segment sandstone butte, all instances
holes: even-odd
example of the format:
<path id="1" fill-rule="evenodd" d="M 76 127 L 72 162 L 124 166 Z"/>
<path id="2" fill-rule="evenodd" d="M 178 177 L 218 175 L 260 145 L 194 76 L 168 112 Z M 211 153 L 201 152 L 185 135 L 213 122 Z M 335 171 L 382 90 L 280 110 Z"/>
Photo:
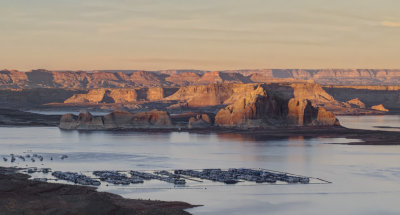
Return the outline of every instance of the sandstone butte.
<path id="1" fill-rule="evenodd" d="M 160 100 L 171 94 L 175 89 L 171 88 L 151 87 L 145 87 L 143 88 L 124 88 L 114 89 L 108 88 L 95 89 L 89 90 L 89 92 L 85 94 L 76 94 L 69 98 L 64 101 L 64 103 L 70 103 L 74 104 L 83 103 L 128 103 L 140 101 L 155 101 Z"/>
<path id="2" fill-rule="evenodd" d="M 64 103 L 126 103 L 144 101 L 173 101 L 178 102 L 190 108 L 210 106 L 227 105 L 233 104 L 236 100 L 245 96 L 253 92 L 255 87 L 261 84 L 244 84 L 225 83 L 221 84 L 216 84 L 193 86 L 185 86 L 177 88 L 162 87 L 152 88 L 133 88 L 111 89 L 94 89 L 85 94 L 76 94 L 65 100 Z M 342 105 L 324 90 L 321 85 L 313 83 L 302 83 L 288 84 L 283 83 L 279 84 L 265 84 L 263 85 L 269 92 L 278 93 L 284 98 L 289 99 L 293 97 L 307 99 L 317 105 Z"/>
<path id="3" fill-rule="evenodd" d="M 215 124 L 224 127 L 239 127 L 243 128 L 260 127 L 276 127 L 299 126 L 340 126 L 339 122 L 335 117 L 333 113 L 329 112 L 322 108 L 313 106 L 310 100 L 299 97 L 292 98 L 288 100 L 283 97 L 273 93 L 269 94 L 268 93 L 265 85 L 257 85 L 255 90 L 246 96 L 239 99 L 232 104 L 220 110 L 216 115 Z"/>
<path id="4" fill-rule="evenodd" d="M 174 94 L 165 99 L 177 99 L 181 101 L 185 101 L 191 106 L 213 106 L 217 107 L 222 106 L 219 110 L 215 118 L 215 124 L 208 114 L 199 114 L 189 119 L 186 126 L 190 128 L 205 128 L 213 126 L 222 127 L 248 128 L 261 127 L 321 126 L 338 126 L 339 122 L 332 113 L 321 107 L 317 107 L 312 101 L 329 102 L 332 98 L 325 94 L 321 87 L 314 84 L 303 84 L 286 86 L 278 85 L 256 84 L 214 84 L 216 85 L 189 87 L 184 87 L 180 89 Z M 177 125 L 173 124 L 170 116 L 168 112 L 154 110 L 149 112 L 130 113 L 128 112 L 114 112 L 103 117 L 99 117 L 93 116 L 87 113 L 76 116 L 69 114 L 63 116 L 60 123 L 60 128 L 67 129 L 107 129 L 130 128 L 177 128 Z M 320 91 L 320 93 L 314 92 L 300 92 L 305 89 L 316 91 Z"/>
<path id="5" fill-rule="evenodd" d="M 81 113 L 77 116 L 70 114 L 64 114 L 61 118 L 59 126 L 61 129 L 72 130 L 70 129 L 85 130 L 93 130 L 116 129 L 143 128 L 167 128 L 172 127 L 171 120 L 168 113 L 163 111 L 152 110 L 154 111 L 146 112 L 132 113 L 120 111 L 115 111 L 111 113 L 104 116 L 92 116 L 89 112 Z"/>

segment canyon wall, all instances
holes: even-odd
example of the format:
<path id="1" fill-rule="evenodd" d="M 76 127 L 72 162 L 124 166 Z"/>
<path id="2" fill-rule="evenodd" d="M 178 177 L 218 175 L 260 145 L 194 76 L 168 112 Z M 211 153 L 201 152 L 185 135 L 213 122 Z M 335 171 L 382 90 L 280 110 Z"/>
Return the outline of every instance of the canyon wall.
<path id="1" fill-rule="evenodd" d="M 94 103 L 132 103 L 142 101 L 156 101 L 161 100 L 177 91 L 179 88 L 165 88 L 157 87 L 151 88 L 146 87 L 142 88 L 116 88 L 118 89 L 111 88 L 107 89 L 103 88 L 97 89 L 93 89 L 84 94 L 75 94 L 62 102 L 71 104 Z"/>
<path id="2" fill-rule="evenodd" d="M 322 108 L 314 106 L 311 101 L 304 97 L 297 95 L 293 98 L 289 98 L 272 92 L 270 93 L 267 85 L 262 84 L 254 86 L 254 90 L 237 99 L 234 103 L 220 110 L 216 115 L 215 122 L 218 126 L 227 127 L 239 127 L 243 128 L 262 127 L 275 127 L 298 126 L 336 126 L 340 125 L 333 113 L 329 112 Z"/>
<path id="3" fill-rule="evenodd" d="M 60 71 L 34 70 L 27 72 L 4 70 L 0 71 L 0 88 L 12 88 L 16 89 L 25 88 L 65 88 L 84 89 L 107 88 L 157 87 L 203 85 L 222 83 L 264 83 L 287 82 L 300 82 L 311 81 L 325 85 L 400 85 L 400 70 L 347 69 L 324 69 L 318 70 L 280 69 L 266 69 L 262 70 L 243 70 L 221 71 L 193 71 L 189 70 L 145 71 Z"/>
<path id="4" fill-rule="evenodd" d="M 111 113 L 104 116 L 94 116 L 88 112 L 84 113 L 81 113 L 77 116 L 70 114 L 65 114 L 61 117 L 59 127 L 62 129 L 71 130 L 75 129 L 80 130 L 96 130 L 113 129 L 146 128 L 151 128 L 155 129 L 160 128 L 171 128 L 172 126 L 171 120 L 169 114 L 164 111 L 160 111 L 154 110 L 149 112 L 132 113 L 120 111 L 115 111 Z"/>
<path id="5" fill-rule="evenodd" d="M 390 110 L 390 112 L 395 113 L 400 113 L 400 86 L 324 86 L 323 88 L 339 102 L 345 102 L 356 98 L 362 102 L 366 107 L 370 107 L 381 104 L 386 108 Z"/>
<path id="6" fill-rule="evenodd" d="M 56 89 L 46 88 L 36 88 L 34 89 L 0 89 L 0 105 L 4 108 L 11 108 L 22 109 L 35 107 L 39 107 L 49 103 L 62 103 L 69 98 L 77 94 L 87 93 L 89 91 L 83 90 Z"/>

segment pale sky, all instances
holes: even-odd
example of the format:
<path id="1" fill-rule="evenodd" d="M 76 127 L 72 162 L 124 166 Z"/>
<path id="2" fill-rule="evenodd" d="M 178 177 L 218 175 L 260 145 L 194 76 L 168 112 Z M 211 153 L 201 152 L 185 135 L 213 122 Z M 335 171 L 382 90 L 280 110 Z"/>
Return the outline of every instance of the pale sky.
<path id="1" fill-rule="evenodd" d="M 400 0 L 0 0 L 0 69 L 11 69 L 26 70 L 42 68 L 60 70 L 133 69 L 155 70 L 160 69 L 203 69 L 208 70 L 274 68 L 400 68 Z"/>

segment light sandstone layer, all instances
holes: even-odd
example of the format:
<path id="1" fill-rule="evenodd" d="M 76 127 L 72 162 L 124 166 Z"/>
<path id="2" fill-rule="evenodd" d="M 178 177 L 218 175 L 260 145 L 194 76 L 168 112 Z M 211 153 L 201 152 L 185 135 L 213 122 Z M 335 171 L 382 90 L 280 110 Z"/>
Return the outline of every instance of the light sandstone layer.
<path id="1" fill-rule="evenodd" d="M 239 99 L 232 104 L 220 110 L 216 115 L 215 124 L 224 127 L 239 127 L 243 128 L 264 127 L 276 127 L 299 126 L 336 126 L 340 125 L 338 121 L 333 114 L 320 107 L 313 106 L 311 100 L 301 97 L 301 94 L 297 94 L 294 98 L 289 99 L 278 95 L 280 94 L 269 93 L 266 85 L 254 85 L 254 91 Z"/>

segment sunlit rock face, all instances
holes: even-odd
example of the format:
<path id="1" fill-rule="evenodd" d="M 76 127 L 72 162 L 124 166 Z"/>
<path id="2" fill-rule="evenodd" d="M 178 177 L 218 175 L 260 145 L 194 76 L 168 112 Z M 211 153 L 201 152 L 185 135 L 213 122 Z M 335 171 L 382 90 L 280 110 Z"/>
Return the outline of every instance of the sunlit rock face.
<path id="1" fill-rule="evenodd" d="M 372 106 L 371 109 L 380 111 L 384 112 L 388 112 L 389 110 L 385 108 L 382 104 L 380 104 L 378 105 Z"/>
<path id="2" fill-rule="evenodd" d="M 274 93 L 268 94 L 266 85 L 257 85 L 252 92 L 243 97 L 227 107 L 222 109 L 217 113 L 215 122 L 217 126 L 228 127 L 241 127 L 245 128 L 260 127 L 274 127 L 297 126 L 336 126 L 340 124 L 333 114 L 320 107 L 315 107 L 310 100 L 302 98 L 299 92 L 295 98 L 287 99 Z"/>
<path id="3" fill-rule="evenodd" d="M 194 117 L 191 117 L 188 122 L 188 127 L 189 129 L 200 128 L 207 128 L 212 126 L 212 122 L 210 116 L 206 114 L 199 114 Z"/>
<path id="4" fill-rule="evenodd" d="M 104 88 L 96 89 L 89 90 L 89 92 L 85 94 L 76 94 L 65 100 L 64 103 L 74 104 L 91 103 L 97 103 L 95 104 L 104 103 L 114 103 L 119 104 L 132 103 L 140 101 L 156 101 L 161 100 L 175 91 L 173 88 L 149 87 L 151 88 L 145 87 L 143 88 L 120 88 L 114 89 L 110 88 L 108 89 Z"/>
<path id="5" fill-rule="evenodd" d="M 262 83 L 297 82 L 301 81 L 305 82 L 311 80 L 318 84 L 329 85 L 400 85 L 400 70 L 353 69 L 326 69 L 314 70 L 292 69 L 261 69 L 257 70 L 242 70 L 220 71 L 180 71 L 176 70 L 156 71 L 152 72 L 148 71 L 74 71 L 62 71 L 34 70 L 26 72 L 11 70 L 0 70 L 0 88 L 67 88 L 82 89 L 115 88 L 150 87 L 165 87 L 172 86 L 176 87 L 194 85 L 205 85 L 221 83 Z"/>
<path id="6" fill-rule="evenodd" d="M 344 104 L 348 104 L 350 108 L 351 107 L 362 108 L 366 108 L 366 106 L 360 99 L 356 98 L 353 99 L 348 101 Z"/>

